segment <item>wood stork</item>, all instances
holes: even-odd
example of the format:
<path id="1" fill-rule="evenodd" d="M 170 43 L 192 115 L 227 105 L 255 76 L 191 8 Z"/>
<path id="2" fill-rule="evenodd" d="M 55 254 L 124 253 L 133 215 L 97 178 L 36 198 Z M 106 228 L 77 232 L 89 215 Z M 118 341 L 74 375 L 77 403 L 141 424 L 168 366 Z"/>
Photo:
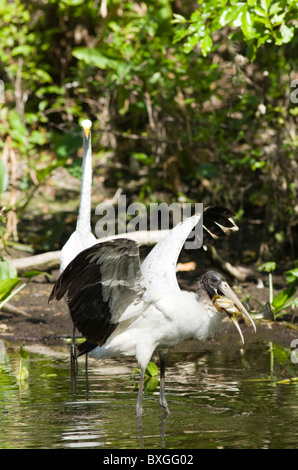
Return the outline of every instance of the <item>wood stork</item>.
<path id="1" fill-rule="evenodd" d="M 248 321 L 255 327 L 253 320 L 221 274 L 211 271 L 199 276 L 196 293 L 179 290 L 176 274 L 176 264 L 181 250 L 187 238 L 200 219 L 201 215 L 194 215 L 176 226 L 154 247 L 141 265 L 140 260 L 138 243 L 128 239 L 116 239 L 99 243 L 81 252 L 68 266 L 54 285 L 49 301 L 55 298 L 59 300 L 66 295 L 68 305 L 74 324 L 86 339 L 84 343 L 78 346 L 79 355 L 87 353 L 94 358 L 108 358 L 118 355 L 135 356 L 141 368 L 141 375 L 136 410 L 138 416 L 143 415 L 142 398 L 146 368 L 155 349 L 160 353 L 160 388 L 159 403 L 167 414 L 169 410 L 165 395 L 165 356 L 167 349 L 189 338 L 203 340 L 215 334 L 225 312 L 237 326 L 243 340 L 236 318 L 239 317 Z M 204 239 L 211 239 L 221 229 L 218 224 L 224 227 L 234 226 L 229 219 L 232 213 L 224 208 L 215 207 L 204 210 Z"/>
<path id="2" fill-rule="evenodd" d="M 91 137 L 91 130 L 92 124 L 90 120 L 87 119 L 82 121 L 81 125 L 83 130 L 83 156 L 82 167 L 81 190 L 79 208 L 76 229 L 62 248 L 60 256 L 60 275 L 70 262 L 83 250 L 95 244 L 98 241 L 91 231 L 91 199 L 92 177 L 92 160 Z M 75 327 L 74 325 L 71 352 L 71 359 L 73 363 L 76 359 L 75 342 Z"/>

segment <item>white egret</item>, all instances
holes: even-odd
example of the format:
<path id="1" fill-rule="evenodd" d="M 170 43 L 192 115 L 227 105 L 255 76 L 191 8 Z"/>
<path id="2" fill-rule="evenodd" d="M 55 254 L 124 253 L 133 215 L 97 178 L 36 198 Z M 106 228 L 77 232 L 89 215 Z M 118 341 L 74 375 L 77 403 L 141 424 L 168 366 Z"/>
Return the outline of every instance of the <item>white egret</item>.
<path id="1" fill-rule="evenodd" d="M 81 190 L 78 216 L 76 225 L 76 229 L 62 248 L 60 258 L 60 273 L 62 273 L 68 264 L 83 250 L 91 246 L 98 241 L 91 231 L 91 199 L 92 177 L 92 161 L 91 138 L 91 128 L 92 124 L 90 120 L 87 119 L 82 121 L 81 125 L 83 130 L 83 154 L 82 169 Z"/>
<path id="2" fill-rule="evenodd" d="M 83 130 L 83 157 L 82 166 L 81 189 L 79 208 L 76 229 L 62 248 L 60 256 L 60 275 L 70 262 L 83 250 L 95 244 L 97 241 L 91 230 L 91 199 L 92 177 L 92 159 L 91 136 L 91 130 L 92 124 L 90 120 L 87 119 L 82 121 L 81 125 Z M 74 325 L 71 352 L 71 358 L 72 362 L 76 360 L 75 341 L 75 327 Z"/>
<path id="3" fill-rule="evenodd" d="M 196 293 L 179 290 L 175 268 L 181 250 L 190 233 L 199 221 L 201 215 L 195 215 L 173 228 L 152 250 L 141 265 L 139 255 L 139 246 L 137 242 L 125 238 L 102 242 L 81 252 L 68 266 L 57 281 L 48 300 L 66 298 L 74 324 L 87 340 L 78 346 L 79 354 L 89 353 L 90 357 L 99 358 L 108 358 L 118 355 L 135 355 L 141 369 L 141 376 L 136 409 L 138 417 L 142 415 L 142 398 L 146 368 L 155 350 L 159 351 L 160 361 L 160 389 L 159 402 L 165 412 L 169 412 L 165 394 L 165 356 L 167 349 L 189 338 L 206 339 L 217 331 L 224 313 L 228 314 L 240 330 L 235 318 L 240 317 L 251 322 L 255 330 L 253 320 L 221 274 L 211 271 L 199 276 Z M 217 224 L 227 227 L 233 225 L 229 220 L 231 212 L 222 208 L 215 207 L 204 210 L 205 237 L 223 233 Z"/>

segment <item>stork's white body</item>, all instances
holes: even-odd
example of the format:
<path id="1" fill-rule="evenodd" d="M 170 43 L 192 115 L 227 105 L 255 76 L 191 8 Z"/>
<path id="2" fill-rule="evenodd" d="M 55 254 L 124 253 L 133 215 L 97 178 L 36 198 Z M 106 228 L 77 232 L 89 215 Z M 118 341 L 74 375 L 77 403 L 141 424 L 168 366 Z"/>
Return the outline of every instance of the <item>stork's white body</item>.
<path id="1" fill-rule="evenodd" d="M 142 369 L 146 367 L 154 351 L 166 349 L 187 339 L 193 337 L 204 340 L 209 336 L 213 336 L 219 327 L 221 322 L 222 314 L 211 307 L 205 306 L 195 293 L 181 291 L 177 281 L 176 272 L 176 266 L 179 255 L 185 241 L 195 225 L 199 222 L 201 214 L 198 214 L 177 225 L 165 238 L 162 239 L 152 250 L 141 265 L 142 277 L 141 285 L 145 289 L 141 299 L 137 297 L 123 312 L 118 320 L 118 326 L 107 340 L 104 346 L 95 348 L 89 355 L 94 358 L 105 358 L 117 355 L 131 355 L 136 357 L 139 364 Z"/>
<path id="2" fill-rule="evenodd" d="M 167 349 L 189 338 L 196 338 L 200 340 L 204 340 L 211 336 L 212 338 L 221 325 L 222 313 L 213 310 L 207 311 L 201 303 L 196 294 L 188 292 L 179 291 L 175 291 L 169 292 L 147 306 L 145 311 L 142 305 L 139 315 L 133 317 L 127 320 L 120 320 L 119 324 L 114 333 L 108 339 L 104 346 L 93 349 L 89 356 L 98 359 L 108 358 L 119 355 L 130 356 L 135 356 L 141 368 L 146 368 L 154 351 Z"/>

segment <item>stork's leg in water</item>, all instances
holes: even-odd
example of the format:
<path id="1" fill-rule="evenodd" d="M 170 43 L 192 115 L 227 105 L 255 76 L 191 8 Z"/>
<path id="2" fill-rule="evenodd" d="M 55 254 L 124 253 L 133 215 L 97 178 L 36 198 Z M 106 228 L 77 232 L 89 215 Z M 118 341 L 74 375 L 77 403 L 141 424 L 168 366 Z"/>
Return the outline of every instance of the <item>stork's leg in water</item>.
<path id="1" fill-rule="evenodd" d="M 139 386 L 138 397 L 136 407 L 136 411 L 137 417 L 141 417 L 143 413 L 143 408 L 142 404 L 143 396 L 144 384 L 146 368 L 145 369 L 141 369 L 141 376 Z"/>
<path id="2" fill-rule="evenodd" d="M 166 399 L 165 392 L 165 353 L 161 350 L 159 354 L 160 360 L 160 386 L 159 403 L 164 410 L 166 414 L 170 413 Z"/>

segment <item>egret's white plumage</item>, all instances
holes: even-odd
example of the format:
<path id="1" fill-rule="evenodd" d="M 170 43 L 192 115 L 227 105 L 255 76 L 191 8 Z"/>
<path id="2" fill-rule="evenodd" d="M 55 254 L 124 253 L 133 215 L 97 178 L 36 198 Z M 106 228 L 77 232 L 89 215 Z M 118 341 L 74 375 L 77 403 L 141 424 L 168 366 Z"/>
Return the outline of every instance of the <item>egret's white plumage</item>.
<path id="1" fill-rule="evenodd" d="M 161 363 L 160 404 L 168 413 L 164 387 L 165 350 L 174 345 L 191 337 L 203 340 L 215 334 L 219 327 L 224 311 L 234 320 L 236 315 L 253 322 L 250 317 L 221 274 L 210 271 L 199 278 L 196 293 L 181 291 L 176 278 L 176 264 L 181 250 L 190 233 L 201 218 L 200 213 L 175 226 L 153 249 L 141 265 L 139 255 L 139 246 L 137 242 L 123 238 L 100 243 L 80 253 L 70 264 L 55 284 L 50 299 L 60 299 L 66 294 L 68 304 L 74 324 L 88 340 L 77 348 L 82 353 L 87 353 L 96 358 L 106 358 L 121 354 L 135 356 L 141 368 L 141 378 L 137 406 L 137 414 L 142 415 L 142 395 L 146 368 L 154 351 L 159 350 Z M 227 219 L 231 212 L 222 208 L 209 208 L 204 213 L 204 234 L 207 238 L 216 233 L 222 236 L 219 224 L 230 228 L 233 224 Z M 231 300 L 226 310 L 221 301 L 225 296 Z"/>
<path id="2" fill-rule="evenodd" d="M 60 273 L 62 273 L 66 267 L 75 257 L 79 253 L 83 250 L 91 246 L 97 242 L 96 237 L 92 234 L 91 227 L 91 199 L 92 177 L 92 161 L 91 138 L 91 128 L 92 124 L 90 120 L 87 119 L 82 121 L 81 125 L 83 129 L 83 153 L 82 170 L 81 189 L 79 209 L 76 227 L 76 229 L 62 248 L 60 258 Z"/>

